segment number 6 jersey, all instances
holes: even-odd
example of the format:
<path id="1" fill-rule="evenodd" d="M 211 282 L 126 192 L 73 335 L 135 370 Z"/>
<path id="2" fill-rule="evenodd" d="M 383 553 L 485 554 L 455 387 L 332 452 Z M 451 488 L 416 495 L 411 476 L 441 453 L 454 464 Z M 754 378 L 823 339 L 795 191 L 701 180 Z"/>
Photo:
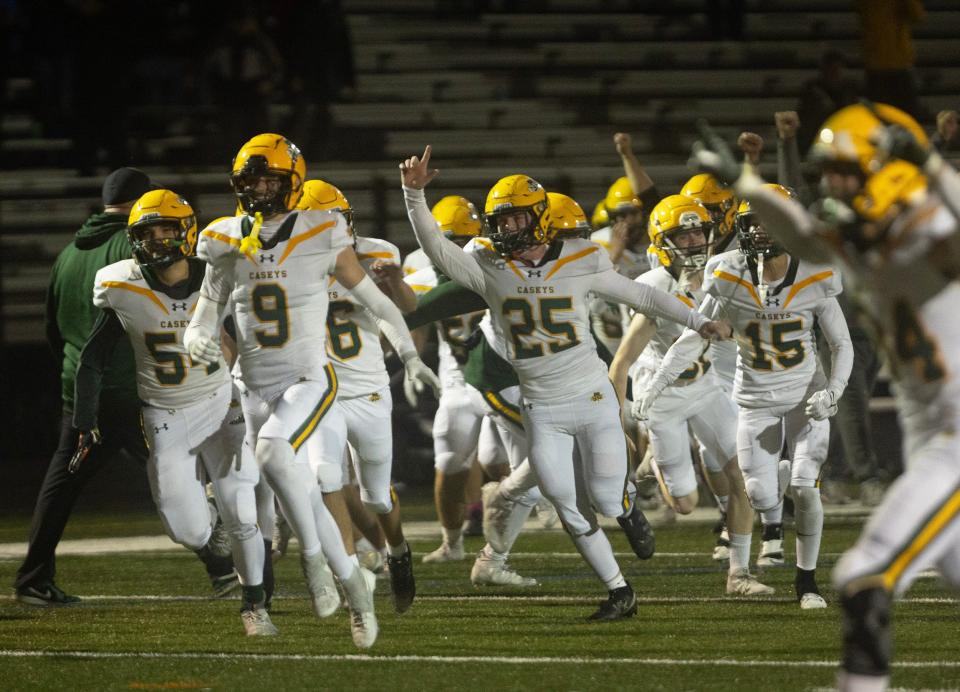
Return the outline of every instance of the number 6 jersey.
<path id="1" fill-rule="evenodd" d="M 240 252 L 241 240 L 250 235 L 254 220 L 246 216 L 228 218 L 210 225 L 200 233 L 197 255 L 213 266 L 203 283 L 202 295 L 223 304 L 231 299 L 236 323 L 240 374 L 244 384 L 264 400 L 272 399 L 298 380 L 322 378 L 327 361 L 325 347 L 329 276 L 334 270 L 338 254 L 352 243 L 345 219 L 338 211 L 296 211 L 264 223 L 260 232 L 262 248 L 249 256 Z"/>

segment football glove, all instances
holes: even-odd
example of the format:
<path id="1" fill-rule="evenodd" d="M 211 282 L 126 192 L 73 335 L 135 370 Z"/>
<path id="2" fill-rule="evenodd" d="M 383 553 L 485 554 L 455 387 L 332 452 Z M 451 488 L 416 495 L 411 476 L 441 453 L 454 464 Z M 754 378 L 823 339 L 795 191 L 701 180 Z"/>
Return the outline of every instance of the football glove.
<path id="1" fill-rule="evenodd" d="M 815 392 L 808 400 L 804 411 L 806 415 L 818 421 L 826 420 L 835 415 L 838 411 L 837 401 L 839 397 L 833 390 L 827 389 Z"/>
<path id="2" fill-rule="evenodd" d="M 631 413 L 638 421 L 647 421 L 650 409 L 658 397 L 660 393 L 649 387 L 639 399 L 635 400 L 631 406 Z"/>
<path id="3" fill-rule="evenodd" d="M 211 365 L 217 362 L 221 355 L 221 350 L 216 341 L 209 337 L 204 335 L 196 335 L 189 338 L 185 334 L 185 346 L 193 362 L 206 365 Z"/>
<path id="4" fill-rule="evenodd" d="M 417 390 L 416 390 L 414 381 L 410 378 L 404 376 L 403 383 L 403 390 L 405 399 L 412 409 L 417 409 L 419 405 L 419 398 Z"/>
<path id="5" fill-rule="evenodd" d="M 405 380 L 409 382 L 416 394 L 421 394 L 428 387 L 432 390 L 435 396 L 439 399 L 440 393 L 440 382 L 436 375 L 431 369 L 427 367 L 419 357 L 414 356 L 405 362 Z"/>
<path id="6" fill-rule="evenodd" d="M 68 469 L 69 473 L 73 474 L 77 473 L 81 465 L 89 454 L 93 446 L 100 443 L 102 438 L 99 429 L 95 427 L 91 430 L 87 431 L 79 431 L 77 446 L 75 451 L 68 464 Z"/>
<path id="7" fill-rule="evenodd" d="M 697 124 L 701 139 L 693 144 L 693 153 L 689 163 L 692 167 L 700 171 L 712 174 L 722 185 L 730 186 L 741 176 L 741 167 L 727 143 L 709 125 L 706 120 L 700 119 Z"/>

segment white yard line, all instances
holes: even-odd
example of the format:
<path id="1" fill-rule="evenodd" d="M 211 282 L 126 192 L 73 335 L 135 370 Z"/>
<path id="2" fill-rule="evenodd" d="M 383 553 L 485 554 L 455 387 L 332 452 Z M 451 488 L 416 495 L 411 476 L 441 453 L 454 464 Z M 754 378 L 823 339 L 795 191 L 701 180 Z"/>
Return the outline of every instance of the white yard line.
<path id="1" fill-rule="evenodd" d="M 458 663 L 547 664 L 603 665 L 616 664 L 665 666 L 689 666 L 693 665 L 739 667 L 771 667 L 834 668 L 838 662 L 830 660 L 767 660 L 711 659 L 634 658 L 540 657 L 486 656 L 434 656 L 412 655 L 376 656 L 361 654 L 332 655 L 328 654 L 268 654 L 246 653 L 166 652 L 43 651 L 15 650 L 0 650 L 0 657 L 11 658 L 137 659 L 181 659 L 259 661 L 349 661 L 382 663 L 405 662 Z M 960 661 L 906 661 L 895 663 L 896 668 L 960 668 Z"/>

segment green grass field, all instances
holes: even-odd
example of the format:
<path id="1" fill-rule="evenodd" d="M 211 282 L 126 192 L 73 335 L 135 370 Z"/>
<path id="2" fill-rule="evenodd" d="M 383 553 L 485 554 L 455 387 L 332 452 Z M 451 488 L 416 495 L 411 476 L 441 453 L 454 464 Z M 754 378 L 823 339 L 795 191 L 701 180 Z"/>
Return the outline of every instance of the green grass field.
<path id="1" fill-rule="evenodd" d="M 381 636 L 374 648 L 361 654 L 352 646 L 345 612 L 321 622 L 312 615 L 294 554 L 277 563 L 278 589 L 272 616 L 281 633 L 278 638 L 253 640 L 244 637 L 236 600 L 211 600 L 202 566 L 186 550 L 61 557 L 57 578 L 68 591 L 84 597 L 83 604 L 70 608 L 40 609 L 20 606 L 8 595 L 0 599 L 0 687 L 4 689 L 488 689 L 797 690 L 831 686 L 839 648 L 839 612 L 829 593 L 829 567 L 858 534 L 862 519 L 828 518 L 819 580 L 832 605 L 827 610 L 801 612 L 793 598 L 793 569 L 771 570 L 762 576 L 779 591 L 772 599 L 748 601 L 723 597 L 724 571 L 708 557 L 713 540 L 708 526 L 683 523 L 658 529 L 658 555 L 645 564 L 634 559 L 620 533 L 608 531 L 625 572 L 642 600 L 638 617 L 608 625 L 583 620 L 605 595 L 560 531 L 536 531 L 522 535 L 511 563 L 524 574 L 538 577 L 542 586 L 529 591 L 476 590 L 467 579 L 471 562 L 417 566 L 418 599 L 411 611 L 401 617 L 393 612 L 386 580 L 377 582 Z M 892 683 L 900 688 L 957 688 L 960 684 L 958 601 L 934 579 L 923 579 L 895 609 L 897 666 Z M 104 517 L 81 515 L 70 525 L 67 538 L 161 534 L 160 522 L 149 513 Z M 27 531 L 24 518 L 0 520 L 1 541 L 23 541 Z M 11 585 L 18 560 L 0 560 L 0 582 Z M 419 555 L 437 546 L 434 538 L 411 541 Z M 467 539 L 468 552 L 480 549 L 481 539 Z M 411 506 L 411 516 L 425 517 L 429 510 Z"/>

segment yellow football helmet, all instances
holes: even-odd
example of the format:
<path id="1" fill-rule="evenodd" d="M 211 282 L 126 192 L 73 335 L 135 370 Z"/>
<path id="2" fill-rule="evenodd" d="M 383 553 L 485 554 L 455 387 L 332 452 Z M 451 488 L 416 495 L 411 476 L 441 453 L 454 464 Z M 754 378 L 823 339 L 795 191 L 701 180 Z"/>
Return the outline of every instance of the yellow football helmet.
<path id="1" fill-rule="evenodd" d="M 333 185 L 322 180 L 317 179 L 308 181 L 304 184 L 302 195 L 296 207 L 300 210 L 335 210 L 340 212 L 345 216 L 350 234 L 354 233 L 354 212 L 349 202 L 340 189 Z"/>
<path id="2" fill-rule="evenodd" d="M 823 163 L 856 163 L 865 178 L 879 171 L 885 163 L 877 145 L 887 125 L 896 124 L 908 130 L 922 146 L 930 146 L 927 137 L 921 126 L 908 114 L 892 106 L 880 103 L 868 104 L 859 103 L 845 107 L 833 114 L 824 122 L 810 150 L 810 158 Z"/>
<path id="3" fill-rule="evenodd" d="M 297 146 L 280 134 L 260 134 L 243 145 L 234 159 L 230 180 L 241 208 L 248 214 L 259 212 L 266 216 L 284 213 L 295 208 L 301 197 L 306 173 L 306 163 Z M 269 181 L 265 191 L 257 191 L 257 182 L 262 176 Z"/>
<path id="4" fill-rule="evenodd" d="M 643 204 L 632 188 L 628 178 L 624 176 L 619 178 L 609 187 L 603 203 L 610 220 L 634 211 L 642 210 Z"/>
<path id="5" fill-rule="evenodd" d="M 546 191 L 540 183 L 522 173 L 501 178 L 489 191 L 485 204 L 484 223 L 487 236 L 501 255 L 507 256 L 534 246 L 551 242 L 554 236 L 551 228 Z"/>
<path id="6" fill-rule="evenodd" d="M 651 211 L 648 223 L 648 233 L 651 243 L 651 247 L 663 266 L 684 269 L 699 269 L 705 266 L 713 245 L 715 224 L 709 212 L 703 204 L 691 197 L 683 195 L 671 195 L 661 200 Z"/>
<path id="7" fill-rule="evenodd" d="M 576 238 L 588 238 L 592 229 L 581 206 L 572 198 L 564 194 L 553 192 L 547 192 L 550 221 L 554 237 L 561 240 Z"/>
<path id="8" fill-rule="evenodd" d="M 767 234 L 761 223 L 759 218 L 752 210 L 750 204 L 747 200 L 742 200 L 736 212 L 735 223 L 740 252 L 755 259 L 762 254 L 766 260 L 778 256 L 785 252 L 783 247 Z M 786 198 L 791 199 L 795 197 L 793 193 L 783 185 L 772 183 L 767 183 L 762 186 L 774 191 Z"/>
<path id="9" fill-rule="evenodd" d="M 474 204 L 462 196 L 451 195 L 441 198 L 433 207 L 431 212 L 444 236 L 462 245 L 481 234 L 481 223 L 479 214 Z"/>
<path id="10" fill-rule="evenodd" d="M 731 190 L 720 185 L 712 175 L 705 173 L 701 173 L 690 178 L 681 189 L 680 194 L 696 199 L 709 211 L 716 225 L 716 239 L 721 239 L 734 229 L 734 218 L 736 211 L 736 201 Z"/>
<path id="11" fill-rule="evenodd" d="M 164 267 L 194 254 L 198 232 L 196 217 L 193 209 L 184 198 L 169 190 L 159 189 L 148 192 L 139 198 L 132 208 L 128 218 L 127 236 L 135 259 L 141 266 Z M 161 238 L 154 237 L 153 226 L 169 226 L 174 228 L 174 235 Z"/>
<path id="12" fill-rule="evenodd" d="M 595 230 L 609 225 L 610 221 L 608 213 L 605 206 L 605 199 L 598 202 L 593 211 L 590 220 L 591 225 Z"/>

